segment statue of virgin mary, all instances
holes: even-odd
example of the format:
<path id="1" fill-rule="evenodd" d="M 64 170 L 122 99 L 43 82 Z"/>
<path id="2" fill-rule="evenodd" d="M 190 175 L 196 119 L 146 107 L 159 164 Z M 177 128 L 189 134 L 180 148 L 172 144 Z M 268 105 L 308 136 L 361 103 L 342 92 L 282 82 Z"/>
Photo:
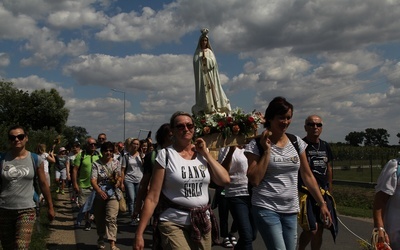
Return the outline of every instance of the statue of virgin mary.
<path id="1" fill-rule="evenodd" d="M 203 114 L 224 113 L 229 114 L 231 110 L 230 103 L 223 90 L 220 81 L 217 62 L 209 41 L 208 29 L 201 29 L 201 35 L 193 58 L 193 62 L 195 81 L 195 100 L 196 102 L 192 109 L 194 115 L 205 113 Z"/>

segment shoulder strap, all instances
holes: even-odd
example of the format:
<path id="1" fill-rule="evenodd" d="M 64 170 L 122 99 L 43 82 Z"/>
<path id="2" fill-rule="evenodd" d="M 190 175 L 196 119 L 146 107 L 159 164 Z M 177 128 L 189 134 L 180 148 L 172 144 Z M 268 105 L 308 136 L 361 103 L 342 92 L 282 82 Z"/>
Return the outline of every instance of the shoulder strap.
<path id="1" fill-rule="evenodd" d="M 80 162 L 79 169 L 80 169 L 83 163 L 84 158 L 85 156 L 85 152 L 87 151 L 83 150 L 82 149 L 81 154 Z"/>
<path id="2" fill-rule="evenodd" d="M 2 180 L 1 175 L 3 162 L 5 158 L 5 153 L 0 153 L 0 194 L 1 192 Z"/>
<path id="3" fill-rule="evenodd" d="M 256 137 L 255 139 L 256 145 L 259 151 L 260 157 L 264 154 L 264 150 L 262 146 L 261 145 L 260 141 L 261 137 Z"/>
<path id="4" fill-rule="evenodd" d="M 398 180 L 400 176 L 400 160 L 398 159 L 397 160 L 398 166 L 397 167 L 397 171 L 396 173 L 397 175 Z"/>
<path id="5" fill-rule="evenodd" d="M 300 155 L 300 151 L 297 139 L 298 138 L 294 135 L 289 133 L 286 133 L 287 136 L 292 144 L 295 148 L 298 154 Z"/>
<path id="6" fill-rule="evenodd" d="M 151 165 L 154 166 L 156 157 L 157 155 L 157 150 L 153 150 L 151 153 Z"/>
<path id="7" fill-rule="evenodd" d="M 35 169 L 37 169 L 39 164 L 38 165 L 39 161 L 39 158 L 37 154 L 36 153 L 32 153 L 31 151 L 31 156 L 33 164 Z"/>
<path id="8" fill-rule="evenodd" d="M 166 153 L 165 160 L 166 163 L 165 168 L 168 166 L 169 158 L 169 153 L 168 148 L 165 149 Z"/>
<path id="9" fill-rule="evenodd" d="M 287 136 L 290 141 L 295 148 L 298 154 L 300 155 L 300 151 L 297 139 L 298 138 L 294 135 L 289 133 L 286 133 Z M 255 138 L 256 144 L 260 154 L 260 158 L 264 153 L 264 151 L 261 145 L 260 141 L 260 137 L 256 137 L 258 138 Z"/>

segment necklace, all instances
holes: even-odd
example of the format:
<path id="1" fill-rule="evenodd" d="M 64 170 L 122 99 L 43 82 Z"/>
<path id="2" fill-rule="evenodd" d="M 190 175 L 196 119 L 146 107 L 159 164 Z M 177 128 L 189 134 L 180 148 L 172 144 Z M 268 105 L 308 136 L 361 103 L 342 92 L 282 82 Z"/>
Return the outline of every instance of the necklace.
<path id="1" fill-rule="evenodd" d="M 316 150 L 316 152 L 318 152 L 320 148 L 320 141 L 318 141 L 318 148 L 314 147 L 313 143 L 312 145 L 311 143 L 312 148 Z"/>

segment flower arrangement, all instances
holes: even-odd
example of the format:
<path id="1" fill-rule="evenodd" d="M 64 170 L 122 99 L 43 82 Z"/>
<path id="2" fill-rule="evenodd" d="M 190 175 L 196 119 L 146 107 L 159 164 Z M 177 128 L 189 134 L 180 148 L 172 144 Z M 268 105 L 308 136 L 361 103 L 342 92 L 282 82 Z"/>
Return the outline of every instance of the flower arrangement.
<path id="1" fill-rule="evenodd" d="M 193 115 L 196 127 L 196 137 L 201 137 L 209 134 L 218 133 L 222 133 L 223 137 L 226 138 L 233 135 L 254 135 L 257 130 L 259 124 L 263 122 L 262 114 L 254 111 L 250 113 L 244 113 L 241 109 L 237 108 L 227 115 L 224 113 L 220 113 L 200 115 Z"/>

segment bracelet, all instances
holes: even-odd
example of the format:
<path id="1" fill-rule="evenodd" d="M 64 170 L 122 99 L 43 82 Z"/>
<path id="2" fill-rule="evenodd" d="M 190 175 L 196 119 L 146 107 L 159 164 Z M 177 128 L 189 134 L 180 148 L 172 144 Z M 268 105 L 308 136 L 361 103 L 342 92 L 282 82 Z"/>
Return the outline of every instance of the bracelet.
<path id="1" fill-rule="evenodd" d="M 318 204 L 319 207 L 320 205 L 320 207 L 325 204 L 326 206 L 327 202 L 325 201 L 324 200 L 322 204 Z"/>
<path id="2" fill-rule="evenodd" d="M 374 230 L 378 231 L 379 230 L 385 232 L 385 229 L 382 227 L 375 227 Z"/>

